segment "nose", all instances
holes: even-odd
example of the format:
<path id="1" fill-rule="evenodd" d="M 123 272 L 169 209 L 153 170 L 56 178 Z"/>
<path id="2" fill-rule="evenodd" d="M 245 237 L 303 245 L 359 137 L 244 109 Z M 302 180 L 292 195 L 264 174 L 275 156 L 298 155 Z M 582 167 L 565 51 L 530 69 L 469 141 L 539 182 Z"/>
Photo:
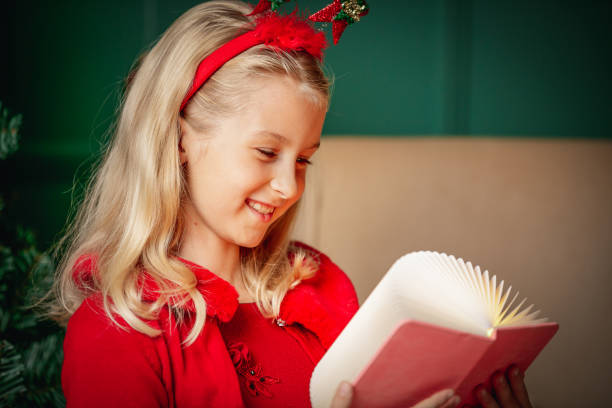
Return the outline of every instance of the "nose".
<path id="1" fill-rule="evenodd" d="M 296 178 L 296 172 L 294 162 L 286 163 L 281 163 L 279 162 L 275 170 L 274 176 L 270 183 L 271 187 L 275 191 L 284 199 L 288 200 L 294 198 L 298 193 L 298 182 Z"/>

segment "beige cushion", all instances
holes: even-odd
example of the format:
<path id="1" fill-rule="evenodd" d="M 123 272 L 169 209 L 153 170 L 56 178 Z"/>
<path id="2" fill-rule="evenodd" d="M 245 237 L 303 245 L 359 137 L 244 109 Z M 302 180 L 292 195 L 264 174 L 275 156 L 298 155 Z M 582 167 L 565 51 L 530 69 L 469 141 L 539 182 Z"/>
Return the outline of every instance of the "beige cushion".
<path id="1" fill-rule="evenodd" d="M 296 230 L 296 237 L 326 252 L 353 280 L 362 302 L 395 259 L 407 252 L 424 249 L 446 252 L 479 265 L 512 285 L 560 326 L 559 332 L 528 372 L 527 383 L 534 403 L 542 407 L 605 406 L 610 379 L 612 332 L 612 257 L 612 142 L 501 138 L 338 138 L 323 138 L 321 148 L 315 157 Z"/>

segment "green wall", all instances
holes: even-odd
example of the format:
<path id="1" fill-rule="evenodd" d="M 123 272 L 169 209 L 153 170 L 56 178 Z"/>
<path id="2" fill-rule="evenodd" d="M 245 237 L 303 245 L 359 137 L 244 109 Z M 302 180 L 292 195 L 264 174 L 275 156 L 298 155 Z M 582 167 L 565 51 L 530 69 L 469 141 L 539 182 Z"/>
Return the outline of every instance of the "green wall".
<path id="1" fill-rule="evenodd" d="M 611 1 L 517 1 L 451 0 L 409 1 L 371 0 L 371 13 L 360 23 L 347 29 L 339 45 L 328 49 L 326 61 L 336 77 L 333 99 L 324 130 L 325 135 L 435 136 L 442 135 L 596 138 L 612 139 L 611 20 Z M 114 116 L 119 88 L 135 57 L 154 41 L 173 20 L 196 2 L 184 0 L 103 1 L 89 2 L 69 0 L 59 2 L 26 0 L 0 5 L 0 34 L 3 40 L 0 56 L 0 99 L 14 111 L 24 114 L 21 150 L 8 161 L 0 165 L 3 194 L 13 198 L 12 214 L 21 222 L 35 228 L 44 246 L 50 243 L 65 221 L 75 171 L 79 168 L 77 179 L 83 181 Z M 313 11 L 327 4 L 323 0 L 300 0 L 300 8 Z"/>

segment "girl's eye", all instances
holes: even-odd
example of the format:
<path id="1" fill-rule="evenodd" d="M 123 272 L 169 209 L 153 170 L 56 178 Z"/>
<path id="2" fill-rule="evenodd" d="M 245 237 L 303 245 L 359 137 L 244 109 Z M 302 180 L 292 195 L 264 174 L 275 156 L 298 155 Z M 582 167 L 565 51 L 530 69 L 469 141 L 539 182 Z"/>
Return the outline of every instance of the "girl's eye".
<path id="1" fill-rule="evenodd" d="M 257 152 L 268 160 L 276 158 L 278 155 L 275 151 L 265 148 L 256 148 Z M 296 159 L 296 163 L 301 167 L 305 167 L 312 164 L 312 163 L 308 158 L 304 157 L 299 157 Z"/>
<path id="2" fill-rule="evenodd" d="M 301 157 L 297 159 L 298 164 L 301 164 L 306 166 L 311 165 L 312 165 L 312 163 L 309 159 L 302 157 Z"/>
<path id="3" fill-rule="evenodd" d="M 277 154 L 272 150 L 267 149 L 263 148 L 257 148 L 256 150 L 261 154 L 267 158 L 273 158 L 277 156 Z"/>

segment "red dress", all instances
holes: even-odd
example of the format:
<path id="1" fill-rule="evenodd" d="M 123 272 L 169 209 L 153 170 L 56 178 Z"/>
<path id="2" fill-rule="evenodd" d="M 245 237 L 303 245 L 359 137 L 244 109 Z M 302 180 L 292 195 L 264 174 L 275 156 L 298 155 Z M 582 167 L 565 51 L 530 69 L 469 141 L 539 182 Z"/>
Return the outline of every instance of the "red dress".
<path id="1" fill-rule="evenodd" d="M 249 386 L 240 370 L 240 361 L 248 363 L 249 352 L 262 371 L 254 378 L 271 377 L 263 381 L 267 387 L 257 387 L 261 395 L 253 397 L 283 405 L 281 400 L 289 394 L 299 403 L 304 403 L 304 379 L 308 383 L 312 369 L 358 308 L 357 298 L 350 280 L 328 257 L 312 248 L 298 244 L 319 260 L 319 269 L 313 278 L 304 281 L 287 293 L 281 305 L 279 320 L 284 326 L 269 327 L 271 331 L 263 335 L 276 338 L 267 347 L 265 341 L 253 341 L 253 331 L 248 334 L 237 332 L 232 320 L 237 311 L 238 323 L 248 311 L 248 305 L 239 306 L 237 293 L 233 286 L 204 268 L 185 260 L 199 280 L 198 288 L 207 302 L 207 316 L 204 328 L 194 343 L 189 346 L 182 345 L 189 331 L 190 321 L 177 328 L 174 316 L 167 307 L 162 308 L 158 319 L 146 322 L 162 331 L 161 335 L 153 338 L 133 330 L 117 315 L 117 321 L 128 328 L 123 330 L 112 323 L 101 308 L 100 295 L 93 295 L 86 299 L 69 321 L 64 344 L 64 363 L 62 373 L 62 383 L 68 407 L 242 407 L 253 402 L 248 395 L 243 402 L 241 387 Z M 290 358 L 298 362 L 296 366 L 275 367 L 270 352 L 258 351 L 265 346 L 270 351 L 282 350 L 286 359 Z M 252 324 L 271 324 L 263 317 Z M 263 396 L 264 388 L 274 397 Z"/>
<path id="2" fill-rule="evenodd" d="M 262 316 L 255 303 L 240 304 L 232 320 L 219 326 L 239 376 L 243 400 L 246 406 L 268 408 L 311 407 L 309 395 L 309 380 L 315 365 L 326 351 L 313 333 L 303 328 L 299 329 L 308 340 L 312 357 L 304 351 L 303 347 L 287 332 L 288 328 L 281 322 L 275 322 Z"/>

